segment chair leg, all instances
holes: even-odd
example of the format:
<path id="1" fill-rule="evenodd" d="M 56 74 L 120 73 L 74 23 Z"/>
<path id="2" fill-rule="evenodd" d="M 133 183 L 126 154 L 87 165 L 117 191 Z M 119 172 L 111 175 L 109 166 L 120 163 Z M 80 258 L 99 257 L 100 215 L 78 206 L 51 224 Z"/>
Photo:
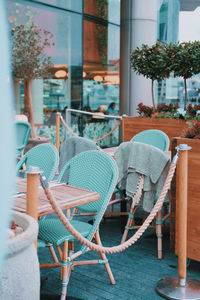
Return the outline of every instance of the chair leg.
<path id="1" fill-rule="evenodd" d="M 99 255 L 102 260 L 106 260 L 107 261 L 104 265 L 109 278 L 112 285 L 113 283 L 113 286 L 116 282 L 113 275 L 109 264 L 106 256 L 105 253 L 99 253 Z M 98 245 L 102 245 L 101 242 L 100 237 L 98 232 L 96 232 L 95 235 L 95 240 Z"/>
<path id="2" fill-rule="evenodd" d="M 54 262 L 57 263 L 59 263 L 59 261 L 55 252 L 54 248 L 53 248 L 52 244 L 47 244 L 47 246 L 49 250 Z"/>
<path id="3" fill-rule="evenodd" d="M 63 243 L 62 260 L 61 271 L 62 285 L 61 296 L 61 300 L 65 300 L 66 298 L 68 284 L 70 272 L 71 267 L 68 263 L 67 265 L 68 251 L 68 243 L 67 241 Z"/>
<path id="4" fill-rule="evenodd" d="M 158 255 L 158 259 L 162 259 L 162 210 L 161 210 L 157 213 L 156 218 L 156 227 L 157 241 Z"/>
<path id="5" fill-rule="evenodd" d="M 130 228 L 133 226 L 133 221 L 134 219 L 129 217 L 127 221 L 127 224 L 126 224 L 124 232 L 122 237 L 121 244 L 125 242 Z"/>
<path id="6" fill-rule="evenodd" d="M 131 203 L 130 213 L 128 213 L 129 217 L 127 221 L 127 224 L 126 224 L 124 232 L 122 237 L 121 244 L 125 242 L 129 231 L 130 229 L 134 229 L 134 215 L 138 207 L 139 206 L 135 206 L 135 208 Z"/>

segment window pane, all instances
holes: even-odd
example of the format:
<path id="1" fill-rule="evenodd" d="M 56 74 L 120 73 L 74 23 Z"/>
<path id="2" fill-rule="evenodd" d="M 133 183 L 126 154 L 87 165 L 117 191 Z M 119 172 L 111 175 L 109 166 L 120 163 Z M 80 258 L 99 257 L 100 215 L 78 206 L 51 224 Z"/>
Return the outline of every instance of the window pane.
<path id="1" fill-rule="evenodd" d="M 110 25 L 106 26 L 85 20 L 84 23 L 84 65 L 83 100 L 83 106 L 89 106 L 93 110 L 98 110 L 103 104 L 105 111 L 108 106 L 111 102 L 116 102 L 116 110 L 120 109 L 119 108 L 119 26 Z"/>
<path id="2" fill-rule="evenodd" d="M 79 108 L 82 101 L 82 22 L 82 16 L 77 14 L 50 8 L 46 6 L 36 4 L 32 5 L 25 5 L 20 2 L 7 1 L 8 5 L 9 19 L 11 27 L 15 25 L 26 24 L 30 23 L 32 21 L 42 29 L 45 29 L 53 33 L 53 40 L 56 46 L 46 49 L 46 54 L 51 57 L 53 65 L 51 72 L 51 77 L 37 80 L 33 85 L 33 100 L 36 99 L 38 105 L 34 105 L 40 110 L 44 108 L 44 116 L 51 111 L 56 110 L 62 111 L 66 106 L 68 107 Z M 43 123 L 41 111 L 36 111 L 36 123 Z M 21 101 L 23 104 L 23 87 L 20 88 L 21 94 Z"/>
<path id="3" fill-rule="evenodd" d="M 93 15 L 98 17 L 109 21 L 117 24 L 120 24 L 120 0 L 104 0 L 106 1 L 98 0 L 84 0 L 84 13 L 91 15 Z"/>
<path id="4" fill-rule="evenodd" d="M 82 0 L 34 0 L 36 1 L 41 3 L 41 2 L 50 4 L 60 8 L 68 9 L 73 11 L 82 12 Z"/>

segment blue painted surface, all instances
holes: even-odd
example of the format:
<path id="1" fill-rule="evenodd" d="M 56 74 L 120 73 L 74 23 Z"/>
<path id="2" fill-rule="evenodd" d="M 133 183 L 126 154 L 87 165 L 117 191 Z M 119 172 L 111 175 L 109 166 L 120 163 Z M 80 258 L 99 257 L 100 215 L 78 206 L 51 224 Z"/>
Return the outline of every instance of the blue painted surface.
<path id="1" fill-rule="evenodd" d="M 14 184 L 15 164 L 14 165 L 15 149 L 14 132 L 13 119 L 14 119 L 12 110 L 13 106 L 13 97 L 11 85 L 12 80 L 10 70 L 11 55 L 10 57 L 9 34 L 7 20 L 6 7 L 5 5 L 6 1 L 2 0 L 0 2 L 0 100 L 1 104 L 0 117 L 0 167 L 1 171 L 0 182 L 0 248 L 0 269 L 1 271 L 2 260 L 4 256 L 5 252 L 6 227 L 8 226 L 9 218 L 9 210 L 11 206 L 12 198 L 11 196 L 13 191 Z"/>

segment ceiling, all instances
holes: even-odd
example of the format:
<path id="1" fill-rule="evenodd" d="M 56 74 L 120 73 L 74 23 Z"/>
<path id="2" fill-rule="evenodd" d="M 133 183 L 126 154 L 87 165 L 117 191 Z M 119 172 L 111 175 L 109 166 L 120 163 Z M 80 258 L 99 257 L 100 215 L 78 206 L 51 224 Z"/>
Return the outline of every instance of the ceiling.
<path id="1" fill-rule="evenodd" d="M 180 10 L 183 11 L 191 11 L 195 10 L 199 5 L 200 7 L 200 0 L 180 0 Z"/>

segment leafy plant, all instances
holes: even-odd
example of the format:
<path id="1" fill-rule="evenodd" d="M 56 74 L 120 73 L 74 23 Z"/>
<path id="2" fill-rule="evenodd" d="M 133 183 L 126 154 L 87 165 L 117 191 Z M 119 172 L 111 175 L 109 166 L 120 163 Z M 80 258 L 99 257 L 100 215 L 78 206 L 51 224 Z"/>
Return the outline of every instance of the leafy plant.
<path id="1" fill-rule="evenodd" d="M 154 109 L 155 108 L 144 105 L 142 102 L 138 104 L 138 106 L 137 111 L 140 117 L 151 117 L 152 113 L 153 115 L 154 110 Z"/>
<path id="2" fill-rule="evenodd" d="M 12 45 L 12 71 L 15 78 L 24 79 L 24 109 L 29 112 L 29 121 L 32 129 L 31 134 L 31 139 L 36 137 L 34 130 L 34 119 L 32 99 L 31 90 L 32 85 L 32 81 L 37 78 L 42 78 L 45 76 L 47 76 L 52 65 L 50 58 L 45 53 L 46 48 L 55 45 L 52 41 L 53 34 L 46 30 L 42 30 L 33 23 L 29 25 L 18 25 L 11 29 Z"/>
<path id="3" fill-rule="evenodd" d="M 180 136 L 186 138 L 200 139 L 200 122 L 190 123 L 192 122 L 187 122 L 187 123 L 189 127 L 183 131 L 182 135 Z"/>
<path id="4" fill-rule="evenodd" d="M 157 105 L 156 111 L 159 112 L 168 112 L 175 113 L 176 111 L 179 107 L 179 103 L 178 102 L 174 104 L 173 103 L 169 103 L 168 105 L 164 103 L 160 104 Z"/>
<path id="5" fill-rule="evenodd" d="M 172 46 L 170 46 L 169 51 L 169 53 L 171 57 L 171 71 L 173 71 L 174 75 L 174 77 L 183 77 L 184 81 L 185 93 L 185 98 L 184 109 L 186 109 L 187 103 L 187 87 L 186 80 L 196 74 L 200 73 L 200 41 L 196 41 L 192 42 L 187 42 L 177 43 Z"/>
<path id="6" fill-rule="evenodd" d="M 155 109 L 154 91 L 154 81 L 156 80 L 159 82 L 163 80 L 164 78 L 168 78 L 170 74 L 171 70 L 170 63 L 171 65 L 171 58 L 170 53 L 166 47 L 159 42 L 158 42 L 152 46 L 149 46 L 145 44 L 142 44 L 141 48 L 137 47 L 136 49 L 131 52 L 130 58 L 131 66 L 136 73 L 139 74 L 143 75 L 143 76 L 152 80 L 152 101 L 154 109 Z"/>

